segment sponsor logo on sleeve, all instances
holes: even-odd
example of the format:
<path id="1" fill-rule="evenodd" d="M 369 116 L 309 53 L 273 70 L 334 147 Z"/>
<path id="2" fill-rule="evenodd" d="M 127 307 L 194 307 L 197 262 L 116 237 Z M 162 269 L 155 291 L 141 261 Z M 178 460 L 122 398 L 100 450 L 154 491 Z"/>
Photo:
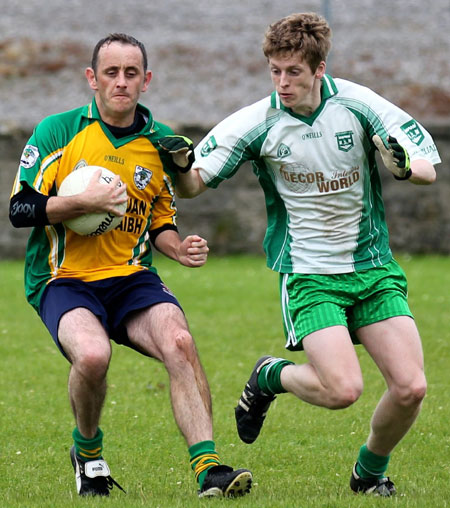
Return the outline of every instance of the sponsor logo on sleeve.
<path id="1" fill-rule="evenodd" d="M 214 136 L 211 136 L 205 143 L 201 149 L 201 156 L 204 157 L 208 156 L 217 146 L 217 144 L 216 140 Z"/>
<path id="2" fill-rule="evenodd" d="M 401 130 L 407 135 L 410 140 L 418 146 L 421 144 L 424 139 L 424 135 L 422 131 L 416 121 L 413 119 L 406 123 L 401 126 Z"/>
<path id="3" fill-rule="evenodd" d="M 28 169 L 34 166 L 36 162 L 39 157 L 39 151 L 37 147 L 32 145 L 26 145 L 24 149 L 22 154 L 20 163 L 24 168 Z"/>

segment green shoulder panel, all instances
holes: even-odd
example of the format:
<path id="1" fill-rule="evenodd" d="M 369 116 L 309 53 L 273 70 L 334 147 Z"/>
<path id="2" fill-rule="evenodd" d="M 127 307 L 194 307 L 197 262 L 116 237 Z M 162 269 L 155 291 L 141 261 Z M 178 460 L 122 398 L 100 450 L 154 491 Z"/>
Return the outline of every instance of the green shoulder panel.
<path id="1" fill-rule="evenodd" d="M 61 157 L 65 146 L 84 128 L 92 121 L 86 115 L 88 110 L 88 106 L 84 106 L 70 111 L 49 116 L 40 122 L 36 127 L 22 153 L 20 164 L 20 174 L 19 178 L 20 182 L 25 181 L 31 186 L 35 187 L 37 190 L 41 190 L 43 179 L 43 175 L 48 168 Z"/>

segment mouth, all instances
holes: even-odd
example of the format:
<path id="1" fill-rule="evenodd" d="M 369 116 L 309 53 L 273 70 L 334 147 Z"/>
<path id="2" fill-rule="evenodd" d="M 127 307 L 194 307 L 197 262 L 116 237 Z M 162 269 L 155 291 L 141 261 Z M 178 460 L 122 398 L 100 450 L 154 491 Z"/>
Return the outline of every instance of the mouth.
<path id="1" fill-rule="evenodd" d="M 280 99 L 283 104 L 288 105 L 295 100 L 292 94 L 280 93 L 279 95 Z"/>

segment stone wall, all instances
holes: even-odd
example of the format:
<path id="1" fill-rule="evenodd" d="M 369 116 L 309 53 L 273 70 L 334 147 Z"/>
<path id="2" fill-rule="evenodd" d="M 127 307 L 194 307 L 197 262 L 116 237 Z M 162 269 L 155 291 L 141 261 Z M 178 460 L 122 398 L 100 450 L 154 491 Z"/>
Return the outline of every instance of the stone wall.
<path id="1" fill-rule="evenodd" d="M 416 186 L 406 182 L 396 182 L 387 171 L 382 170 L 383 190 L 392 248 L 396 252 L 450 254 L 450 129 L 448 125 L 425 125 L 434 137 L 443 162 L 437 166 L 438 176 L 436 183 L 430 186 Z M 193 233 L 198 233 L 208 239 L 212 254 L 239 253 L 262 253 L 262 245 L 266 224 L 266 219 L 263 194 L 249 164 L 243 166 L 234 178 L 222 184 L 218 190 L 210 190 L 192 200 L 178 199 L 180 233 L 184 236 Z M 0 136 L 0 258 L 23 258 L 29 230 L 25 229 L 13 229 L 8 220 L 9 198 L 20 155 L 30 133 L 16 131 Z M 194 126 L 178 125 L 177 130 L 184 133 L 197 142 L 204 136 L 206 130 Z"/>

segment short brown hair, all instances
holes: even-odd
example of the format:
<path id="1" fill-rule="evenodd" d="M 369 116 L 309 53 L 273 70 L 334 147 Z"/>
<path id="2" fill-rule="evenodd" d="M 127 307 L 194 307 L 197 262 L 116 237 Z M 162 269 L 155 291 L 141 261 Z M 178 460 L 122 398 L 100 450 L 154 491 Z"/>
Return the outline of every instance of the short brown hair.
<path id="1" fill-rule="evenodd" d="M 128 44 L 137 47 L 141 50 L 143 61 L 144 72 L 147 71 L 148 64 L 147 53 L 144 45 L 139 41 L 133 37 L 129 35 L 122 33 L 112 33 L 100 40 L 96 45 L 94 49 L 91 62 L 91 66 L 95 73 L 97 69 L 98 55 L 100 50 L 104 45 L 108 45 L 114 42 L 118 42 L 122 44 Z"/>
<path id="2" fill-rule="evenodd" d="M 321 61 L 326 61 L 327 56 L 331 46 L 331 38 L 332 32 L 325 18 L 315 13 L 298 13 L 292 14 L 270 25 L 265 33 L 263 45 L 263 52 L 267 59 L 275 55 L 286 54 L 299 53 L 308 64 L 314 73 Z"/>

